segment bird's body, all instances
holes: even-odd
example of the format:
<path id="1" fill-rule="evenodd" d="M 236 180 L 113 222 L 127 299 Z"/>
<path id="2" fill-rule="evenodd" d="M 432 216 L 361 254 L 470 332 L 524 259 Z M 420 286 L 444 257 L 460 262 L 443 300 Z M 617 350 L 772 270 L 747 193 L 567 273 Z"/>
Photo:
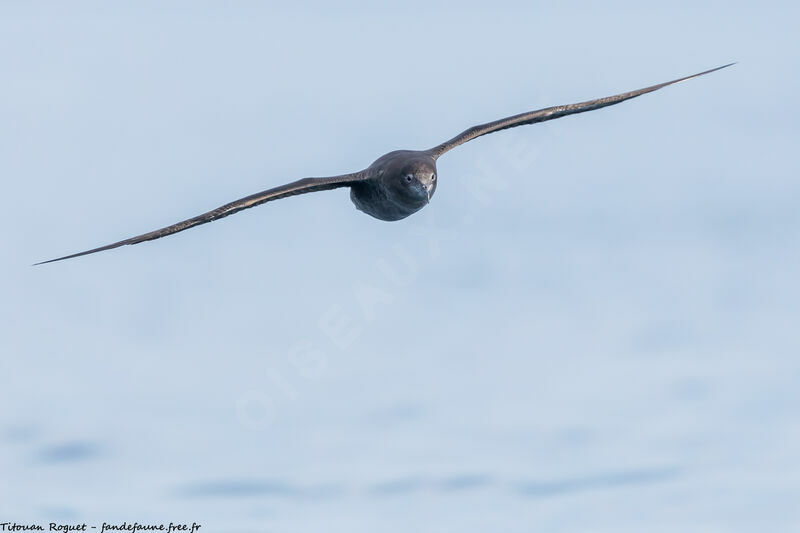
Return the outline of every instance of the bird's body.
<path id="1" fill-rule="evenodd" d="M 436 163 L 439 157 L 453 148 L 480 136 L 513 127 L 556 119 L 567 115 L 585 112 L 616 104 L 659 89 L 663 87 L 725 68 L 730 64 L 682 78 L 625 93 L 575 104 L 556 106 L 520 114 L 469 128 L 451 139 L 428 150 L 401 150 L 388 153 L 379 158 L 364 170 L 344 175 L 320 178 L 306 178 L 281 186 L 266 190 L 224 205 L 218 208 L 167 227 L 97 248 L 36 264 L 53 262 L 156 239 L 225 217 L 245 209 L 271 201 L 295 195 L 350 186 L 350 196 L 357 209 L 378 219 L 386 221 L 395 221 L 403 219 L 420 210 L 428 204 L 435 191 L 437 182 Z"/>
<path id="2" fill-rule="evenodd" d="M 436 185 L 436 161 L 428 151 L 399 150 L 388 153 L 378 159 L 364 171 L 368 178 L 351 184 L 351 199 L 358 209 L 378 219 L 386 221 L 395 221 L 400 220 L 418 211 L 428 204 L 435 191 Z"/>

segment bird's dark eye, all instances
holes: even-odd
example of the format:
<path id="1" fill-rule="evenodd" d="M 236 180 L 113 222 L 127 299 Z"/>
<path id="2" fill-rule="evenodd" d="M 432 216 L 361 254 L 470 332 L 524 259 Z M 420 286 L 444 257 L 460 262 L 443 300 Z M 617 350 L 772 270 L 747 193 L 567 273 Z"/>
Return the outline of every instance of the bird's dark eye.
<path id="1" fill-rule="evenodd" d="M 411 182 L 412 180 L 412 176 L 410 175 L 406 175 L 405 178 L 407 182 Z"/>
<path id="2" fill-rule="evenodd" d="M 436 179 L 436 175 L 434 174 L 432 174 L 431 179 L 431 181 L 435 181 Z"/>

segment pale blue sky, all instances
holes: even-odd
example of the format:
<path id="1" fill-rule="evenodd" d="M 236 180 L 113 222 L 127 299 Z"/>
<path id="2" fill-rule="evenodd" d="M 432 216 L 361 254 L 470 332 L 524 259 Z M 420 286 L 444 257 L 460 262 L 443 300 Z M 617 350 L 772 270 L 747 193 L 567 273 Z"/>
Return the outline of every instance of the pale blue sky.
<path id="1" fill-rule="evenodd" d="M 1 292 L 0 520 L 197 521 L 210 531 L 615 531 L 794 531 L 800 528 L 800 414 L 798 199 L 798 6 L 788 3 L 717 2 L 666 3 L 462 2 L 457 9 L 417 1 L 382 9 L 357 2 L 291 7 L 252 2 L 3 3 L 0 12 L 0 171 L 3 177 Z M 342 189 L 276 202 L 173 237 L 45 267 L 28 264 L 148 231 L 262 189 L 299 178 L 358 170 L 392 148 L 428 148 L 473 124 L 540 107 L 611 95 L 732 62 L 737 66 L 609 109 L 479 138 L 440 159 L 438 192 L 428 208 L 401 223 L 381 223 L 356 211 Z"/>

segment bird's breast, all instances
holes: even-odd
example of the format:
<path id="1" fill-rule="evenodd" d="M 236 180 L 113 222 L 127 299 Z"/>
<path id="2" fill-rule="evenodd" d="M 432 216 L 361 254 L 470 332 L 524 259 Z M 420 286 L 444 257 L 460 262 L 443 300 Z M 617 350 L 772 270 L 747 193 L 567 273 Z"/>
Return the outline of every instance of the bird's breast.
<path id="1" fill-rule="evenodd" d="M 406 206 L 392 200 L 380 184 L 373 182 L 364 182 L 351 185 L 350 197 L 357 209 L 375 218 L 386 221 L 397 221 L 405 218 L 419 210 L 422 206 L 414 208 Z"/>

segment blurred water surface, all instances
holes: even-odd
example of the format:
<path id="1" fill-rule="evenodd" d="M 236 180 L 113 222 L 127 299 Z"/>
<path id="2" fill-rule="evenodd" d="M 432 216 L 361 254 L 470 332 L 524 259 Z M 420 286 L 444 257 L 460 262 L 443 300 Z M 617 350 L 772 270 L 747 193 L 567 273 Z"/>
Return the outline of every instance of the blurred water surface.
<path id="1" fill-rule="evenodd" d="M 694 2 L 648 6 L 625 3 L 465 3 L 457 8 L 412 2 L 380 8 L 361 4 L 292 6 L 251 3 L 4 3 L 0 7 L 0 170 L 3 180 L 1 288 L 0 521 L 197 521 L 209 531 L 785 531 L 800 530 L 800 395 L 798 158 L 796 3 Z M 30 263 L 141 233 L 288 180 L 360 169 L 389 149 L 430 147 L 473 124 L 535 108 L 600 97 L 732 62 L 738 66 L 609 109 L 480 138 L 441 158 L 439 191 L 428 209 L 400 223 L 386 224 L 357 213 L 342 190 L 277 202 L 171 238 L 59 264 L 30 268 Z"/>

